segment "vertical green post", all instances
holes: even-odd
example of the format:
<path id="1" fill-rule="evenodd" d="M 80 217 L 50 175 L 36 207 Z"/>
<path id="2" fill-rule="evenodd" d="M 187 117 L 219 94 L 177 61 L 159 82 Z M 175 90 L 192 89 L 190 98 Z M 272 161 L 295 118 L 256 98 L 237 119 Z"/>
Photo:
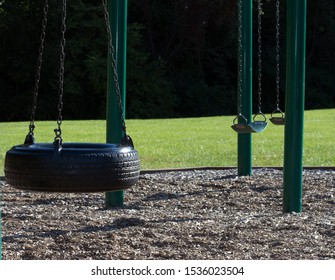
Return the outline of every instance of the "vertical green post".
<path id="1" fill-rule="evenodd" d="M 284 180 L 283 203 L 283 212 L 302 212 L 302 189 L 303 155 L 303 141 L 304 119 L 305 83 L 305 67 L 306 45 L 306 22 L 307 0 L 287 0 L 287 47 L 286 82 L 286 102 L 285 109 L 286 113 L 285 132 L 284 157 Z"/>
<path id="2" fill-rule="evenodd" d="M 110 15 L 113 45 L 115 52 L 115 58 L 117 66 L 118 78 L 122 98 L 123 110 L 125 113 L 126 87 L 126 54 L 127 32 L 127 12 L 128 0 L 112 0 L 108 2 L 108 10 Z M 122 136 L 121 120 L 119 111 L 118 102 L 114 81 L 114 77 L 110 57 L 108 57 L 108 67 L 107 90 L 107 118 L 106 139 L 107 143 L 120 143 Z M 105 203 L 106 207 L 117 207 L 123 205 L 124 197 L 124 191 L 115 191 L 105 193 Z"/>
<path id="3" fill-rule="evenodd" d="M 252 116 L 252 41 L 252 0 L 242 0 L 242 28 L 242 49 L 238 51 L 242 53 L 242 94 L 241 99 L 242 109 L 242 113 L 247 119 L 250 123 Z M 245 176 L 252 175 L 252 138 L 251 133 L 248 134 L 240 133 L 238 135 L 238 176 Z"/>

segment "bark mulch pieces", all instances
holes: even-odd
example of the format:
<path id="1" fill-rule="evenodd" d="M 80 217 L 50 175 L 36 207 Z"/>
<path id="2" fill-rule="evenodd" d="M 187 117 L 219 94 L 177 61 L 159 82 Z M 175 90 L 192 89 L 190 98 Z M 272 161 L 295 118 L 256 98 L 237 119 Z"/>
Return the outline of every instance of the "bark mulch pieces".
<path id="1" fill-rule="evenodd" d="M 131 189 L 125 192 L 125 206 L 115 209 L 105 209 L 104 204 L 104 193 L 86 194 L 37 193 L 15 190 L 0 180 L 0 189 L 2 193 L 2 223 L 3 259 L 64 259 L 69 260 L 82 259 L 227 259 L 335 259 L 335 170 L 305 170 L 303 188 L 303 213 L 282 214 L 282 170 L 264 169 L 255 169 L 252 177 L 237 177 L 236 170 L 220 170 L 174 171 L 141 175 L 139 183 Z"/>

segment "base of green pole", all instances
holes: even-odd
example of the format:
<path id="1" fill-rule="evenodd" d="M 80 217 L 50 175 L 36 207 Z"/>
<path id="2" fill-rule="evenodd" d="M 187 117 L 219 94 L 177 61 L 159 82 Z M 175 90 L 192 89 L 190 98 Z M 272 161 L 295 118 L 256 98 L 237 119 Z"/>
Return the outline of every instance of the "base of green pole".
<path id="1" fill-rule="evenodd" d="M 238 176 L 252 176 L 252 137 L 250 133 L 246 134 L 238 134 Z"/>
<path id="2" fill-rule="evenodd" d="M 112 192 L 106 192 L 105 195 L 105 204 L 106 208 L 119 207 L 123 206 L 124 200 L 124 191 L 114 191 Z"/>

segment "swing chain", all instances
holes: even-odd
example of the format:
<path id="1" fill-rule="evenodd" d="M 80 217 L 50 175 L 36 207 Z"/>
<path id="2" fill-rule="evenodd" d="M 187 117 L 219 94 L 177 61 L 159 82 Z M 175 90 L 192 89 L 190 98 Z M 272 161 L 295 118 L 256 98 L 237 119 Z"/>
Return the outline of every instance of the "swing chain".
<path id="1" fill-rule="evenodd" d="M 58 108 L 57 106 L 58 111 L 57 126 L 58 126 L 54 131 L 56 135 L 54 141 L 55 144 L 58 145 L 58 149 L 62 144 L 62 132 L 61 128 L 62 120 L 63 100 L 64 86 L 64 75 L 65 69 L 64 71 L 65 51 L 65 43 L 66 21 L 66 0 L 63 0 L 62 9 L 62 13 L 61 34 L 61 45 L 60 62 L 59 83 L 59 89 L 58 96 L 59 94 Z"/>
<path id="2" fill-rule="evenodd" d="M 261 112 L 262 102 L 262 35 L 261 37 L 262 29 L 262 15 L 263 13 L 262 8 L 262 4 L 261 0 L 258 0 L 258 113 L 263 113 Z"/>
<path id="3" fill-rule="evenodd" d="M 239 0 L 238 3 L 238 31 L 239 35 L 238 40 L 238 116 L 241 116 L 242 114 L 242 62 L 243 58 L 242 49 L 243 45 L 242 47 L 242 0 Z"/>
<path id="4" fill-rule="evenodd" d="M 113 45 L 113 39 L 110 24 L 110 19 L 108 9 L 108 1 L 106 0 L 102 0 L 103 9 L 104 9 L 105 26 L 108 38 L 108 45 L 111 62 L 112 67 L 113 69 L 114 83 L 117 96 L 118 100 L 118 107 L 120 116 L 121 124 L 121 128 L 123 132 L 124 135 L 122 141 L 124 142 L 128 142 L 129 137 L 126 132 L 126 127 L 124 113 L 122 103 L 122 99 L 117 70 L 117 64 L 115 58 L 115 53 Z"/>
<path id="5" fill-rule="evenodd" d="M 42 22 L 42 31 L 40 37 L 40 43 L 39 54 L 37 64 L 36 76 L 33 95 L 33 99 L 32 106 L 30 122 L 29 127 L 29 132 L 27 136 L 26 137 L 25 144 L 30 144 L 34 143 L 34 138 L 35 120 L 37 104 L 38 94 L 40 81 L 43 58 L 44 47 L 46 35 L 47 17 L 49 8 L 49 4 L 47 0 L 45 2 L 44 8 L 43 10 L 44 14 Z"/>
<path id="6" fill-rule="evenodd" d="M 279 111 L 281 110 L 279 108 L 280 104 L 280 0 L 276 0 L 276 110 Z"/>

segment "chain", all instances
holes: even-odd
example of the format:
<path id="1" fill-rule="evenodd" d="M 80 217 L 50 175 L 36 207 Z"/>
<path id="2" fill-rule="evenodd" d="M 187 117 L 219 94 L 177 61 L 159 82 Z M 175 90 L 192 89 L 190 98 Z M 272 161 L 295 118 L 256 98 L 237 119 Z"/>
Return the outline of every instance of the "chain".
<path id="1" fill-rule="evenodd" d="M 125 119 L 123 109 L 121 92 L 118 79 L 118 75 L 117 70 L 116 61 L 114 57 L 114 51 L 112 35 L 108 10 L 108 1 L 106 0 L 102 0 L 102 4 L 104 9 L 104 14 L 106 29 L 108 37 L 108 43 L 111 62 L 111 63 L 113 70 L 115 88 L 118 100 L 119 114 L 120 112 L 121 127 L 125 137 L 128 137 L 126 131 Z"/>
<path id="2" fill-rule="evenodd" d="M 59 90 L 58 94 L 59 94 L 58 108 L 57 128 L 54 130 L 56 135 L 54 141 L 54 143 L 58 144 L 58 146 L 62 146 L 62 133 L 61 129 L 62 119 L 63 99 L 64 85 L 64 72 L 65 50 L 65 43 L 66 21 L 66 0 L 63 0 L 62 9 L 62 14 L 61 35 L 61 45 L 60 62 L 59 83 Z"/>
<path id="3" fill-rule="evenodd" d="M 276 110 L 281 110 L 279 109 L 280 101 L 280 0 L 276 0 L 276 99 Z"/>
<path id="4" fill-rule="evenodd" d="M 238 3 L 238 50 L 238 115 L 242 115 L 242 62 L 243 58 L 242 49 L 242 0 L 239 0 Z"/>
<path id="5" fill-rule="evenodd" d="M 47 18 L 49 7 L 48 0 L 45 1 L 44 12 L 44 16 L 42 22 L 42 30 L 40 38 L 40 42 L 39 55 L 38 59 L 37 66 L 36 76 L 34 89 L 32 106 L 31 115 L 29 127 L 29 133 L 28 133 L 26 142 L 33 142 L 32 138 L 34 134 L 35 124 L 35 120 L 37 104 L 38 95 L 41 72 L 43 56 L 45 39 L 46 35 Z"/>
<path id="6" fill-rule="evenodd" d="M 258 113 L 261 113 L 262 101 L 262 39 L 261 35 L 262 29 L 262 12 L 263 14 L 262 8 L 262 4 L 261 0 L 258 0 Z"/>

